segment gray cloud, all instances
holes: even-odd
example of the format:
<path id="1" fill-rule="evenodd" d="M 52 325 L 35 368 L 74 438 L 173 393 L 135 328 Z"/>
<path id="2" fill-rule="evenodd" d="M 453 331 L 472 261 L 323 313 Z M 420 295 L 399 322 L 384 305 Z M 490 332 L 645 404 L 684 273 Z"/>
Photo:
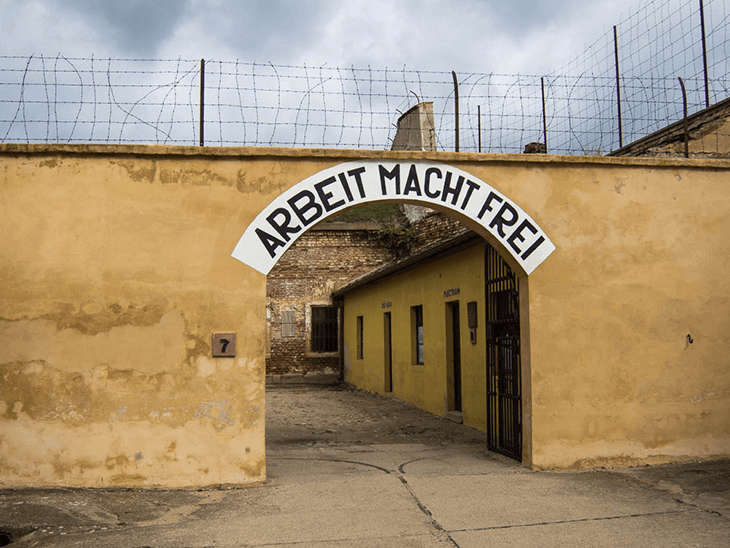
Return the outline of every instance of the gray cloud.
<path id="1" fill-rule="evenodd" d="M 100 42 L 108 41 L 113 44 L 112 48 L 123 55 L 154 56 L 160 47 L 171 35 L 175 29 L 189 12 L 190 0 L 104 0 L 100 1 L 88 0 L 54 0 L 55 8 L 60 11 L 67 11 L 84 20 L 89 31 L 95 34 Z"/>
<path id="2" fill-rule="evenodd" d="M 522 0 L 514 3 L 501 0 L 293 0 L 65 0 L 0 0 L 0 48 L 6 54 L 29 54 L 160 58 L 200 58 L 265 63 L 400 68 L 486 72 L 541 73 L 560 65 L 598 35 L 604 25 L 618 22 L 619 10 L 632 0 L 613 0 L 584 5 L 575 0 Z"/>
<path id="3" fill-rule="evenodd" d="M 576 14 L 580 6 L 578 0 L 522 0 L 518 1 L 482 0 L 476 0 L 472 2 L 475 6 L 486 5 L 500 26 L 510 35 L 516 38 L 525 37 L 535 30 L 539 30 L 561 21 L 565 23 Z"/>
<path id="4" fill-rule="evenodd" d="M 235 57 L 253 61 L 273 61 L 283 63 L 291 62 L 302 53 L 320 40 L 336 2 L 332 0 L 314 2 L 278 0 L 254 1 L 216 0 L 217 1 L 192 0 L 191 15 L 198 36 L 191 37 L 193 41 L 199 41 L 201 50 L 205 49 L 206 43 L 209 39 L 231 52 Z"/>

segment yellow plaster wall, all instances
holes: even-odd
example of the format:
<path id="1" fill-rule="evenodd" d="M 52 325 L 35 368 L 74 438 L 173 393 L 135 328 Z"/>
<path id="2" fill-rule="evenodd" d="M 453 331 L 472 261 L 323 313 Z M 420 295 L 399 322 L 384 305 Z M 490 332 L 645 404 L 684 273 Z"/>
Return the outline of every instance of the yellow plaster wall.
<path id="1" fill-rule="evenodd" d="M 416 159 L 456 165 L 498 189 L 529 213 L 558 247 L 529 277 L 529 303 L 523 303 L 523 370 L 528 460 L 537 468 L 651 462 L 730 455 L 730 338 L 729 161 L 578 158 L 539 156 L 358 151 L 1 145 L 0 152 L 0 481 L 3 485 L 194 486 L 265 480 L 264 428 L 265 278 L 229 256 L 245 228 L 273 198 L 303 179 L 339 163 L 363 158 Z M 414 403 L 440 414 L 445 401 L 430 395 L 430 384 L 446 377 L 429 354 L 418 372 L 394 346 L 396 363 L 407 363 L 401 385 Z M 211 358 L 210 337 L 216 330 L 238 333 L 237 358 Z M 480 299 L 482 283 L 474 278 L 474 290 L 461 283 L 462 337 L 465 333 L 466 302 Z M 382 309 L 378 300 L 361 309 L 377 317 L 374 343 L 383 344 Z M 424 308 L 426 327 L 445 323 L 443 300 L 433 315 Z M 382 391 L 382 377 L 362 371 L 360 381 Z M 465 421 L 478 427 L 480 410 L 465 409 Z M 423 277 L 440 291 L 445 271 L 437 285 L 435 271 Z M 400 290 L 422 299 L 410 282 Z M 449 275 L 462 276 L 455 264 L 447 263 Z M 353 332 L 345 332 L 350 357 Z M 394 315 L 394 333 L 405 325 Z M 480 334 L 482 338 L 484 304 L 480 304 Z"/>
<path id="2" fill-rule="evenodd" d="M 248 483 L 265 481 L 264 428 L 264 376 L 265 278 L 229 256 L 246 225 L 284 187 L 308 175 L 306 161 L 299 163 L 194 153 L 194 149 L 146 147 L 5 147 L 0 160 L 0 482 L 4 485 L 162 486 L 177 487 Z M 212 358 L 211 339 L 213 332 L 237 332 L 236 358 Z"/>
<path id="3" fill-rule="evenodd" d="M 478 241 L 466 249 L 437 260 L 412 267 L 387 279 L 386 283 L 367 286 L 346 295 L 344 300 L 345 380 L 361 388 L 378 393 L 385 393 L 384 313 L 391 312 L 393 379 L 393 396 L 443 417 L 450 408 L 447 398 L 447 303 L 458 301 L 461 339 L 462 403 L 464 424 L 486 431 L 486 401 L 484 317 L 484 255 L 482 242 Z M 423 305 L 424 343 L 424 365 L 413 365 L 411 348 L 411 306 Z M 477 345 L 470 344 L 467 320 L 467 304 L 470 300 L 478 303 Z M 363 359 L 358 359 L 356 345 L 358 316 L 363 316 Z M 444 297 L 444 292 L 459 288 L 459 295 Z M 383 309 L 383 303 L 391 303 L 391 307 Z"/>
<path id="4" fill-rule="evenodd" d="M 730 276 L 730 230 L 728 168 L 710 169 L 691 162 L 682 165 L 657 162 L 649 166 L 601 166 L 594 169 L 560 168 L 535 187 L 542 198 L 540 219 L 544 228 L 558 244 L 555 254 L 530 276 L 530 337 L 532 372 L 534 466 L 553 467 L 647 463 L 730 455 Z"/>
<path id="5" fill-rule="evenodd" d="M 522 307 L 523 397 L 525 462 L 538 469 L 655 463 L 730 455 L 730 211 L 729 162 L 723 161 L 579 158 L 546 157 L 510 166 L 515 157 L 476 161 L 471 156 L 458 166 L 494 186 L 525 209 L 556 244 L 557 250 L 529 276 L 529 297 L 525 300 L 528 280 L 520 276 Z M 426 382 L 416 375 L 409 401 L 438 413 L 443 407 L 433 399 L 420 403 Z M 363 378 L 355 369 L 351 348 L 348 353 L 352 382 L 380 391 L 380 379 Z"/>

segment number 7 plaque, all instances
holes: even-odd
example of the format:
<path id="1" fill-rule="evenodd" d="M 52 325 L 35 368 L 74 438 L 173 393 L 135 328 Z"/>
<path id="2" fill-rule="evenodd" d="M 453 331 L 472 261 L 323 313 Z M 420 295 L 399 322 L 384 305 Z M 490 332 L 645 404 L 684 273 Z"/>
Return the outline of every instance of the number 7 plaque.
<path id="1" fill-rule="evenodd" d="M 214 333 L 212 340 L 212 353 L 213 357 L 234 357 L 236 354 L 236 333 Z"/>

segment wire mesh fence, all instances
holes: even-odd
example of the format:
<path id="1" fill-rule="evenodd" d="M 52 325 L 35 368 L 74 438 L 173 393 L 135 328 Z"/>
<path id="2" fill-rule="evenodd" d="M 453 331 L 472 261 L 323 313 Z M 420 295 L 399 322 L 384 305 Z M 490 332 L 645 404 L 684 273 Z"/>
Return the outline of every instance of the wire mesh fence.
<path id="1" fill-rule="evenodd" d="M 455 92 L 452 73 L 371 67 L 292 66 L 219 60 L 175 60 L 75 58 L 34 55 L 27 57 L 0 57 L 0 142 L 123 143 L 198 145 L 202 140 L 209 146 L 267 146 L 389 149 L 399 116 L 419 101 L 433 101 L 438 149 L 455 149 Z M 559 154 L 603 154 L 682 118 L 682 93 L 677 77 L 682 76 L 686 85 L 690 113 L 729 96 L 728 31 L 729 16 L 723 0 L 706 0 L 693 3 L 668 0 L 644 2 L 639 10 L 618 23 L 581 54 L 552 73 L 541 75 L 490 74 L 458 74 L 460 151 L 522 152 L 526 143 L 547 140 L 549 152 Z"/>

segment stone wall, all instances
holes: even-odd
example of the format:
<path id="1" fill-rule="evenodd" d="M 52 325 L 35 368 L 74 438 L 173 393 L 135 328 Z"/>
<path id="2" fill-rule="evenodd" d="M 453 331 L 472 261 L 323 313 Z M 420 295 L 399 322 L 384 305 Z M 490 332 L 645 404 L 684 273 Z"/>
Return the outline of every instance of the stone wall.
<path id="1" fill-rule="evenodd" d="M 429 101 L 420 103 L 411 108 L 407 111 L 398 119 L 397 126 L 397 132 L 393 140 L 391 150 L 430 151 L 436 151 L 436 134 L 434 121 L 433 102 Z"/>
<path id="2" fill-rule="evenodd" d="M 397 131 L 392 143 L 391 150 L 436 151 L 437 147 L 433 108 L 433 102 L 428 101 L 417 104 L 400 116 L 397 122 Z M 410 204 L 402 204 L 404 214 L 411 223 L 421 219 L 433 210 L 426 207 Z"/>
<path id="3" fill-rule="evenodd" d="M 267 277 L 267 324 L 269 345 L 267 349 L 266 370 L 269 381 L 274 382 L 282 376 L 312 377 L 320 375 L 340 375 L 340 352 L 323 354 L 311 353 L 310 336 L 311 332 L 310 309 L 311 305 L 333 305 L 330 295 L 334 289 L 370 271 L 390 259 L 393 255 L 372 237 L 374 231 L 369 227 L 352 224 L 351 228 L 327 229 L 314 229 L 301 236 L 297 241 L 282 257 Z"/>
<path id="4" fill-rule="evenodd" d="M 280 189 L 271 176 L 271 164 L 240 156 L 225 157 L 217 150 L 198 151 L 169 147 L 25 145 L 0 145 L 0 389 L 0 482 L 3 486 L 184 487 L 265 482 L 264 347 L 265 277 L 230 257 L 231 250 L 250 220 Z M 236 354 L 220 357 L 212 353 L 213 333 L 237 333 Z M 304 170 L 289 176 L 296 180 L 307 174 Z"/>
<path id="5" fill-rule="evenodd" d="M 412 228 L 414 233 L 414 244 L 412 249 L 412 253 L 424 247 L 432 244 L 438 241 L 449 238 L 460 232 L 468 230 L 468 227 L 450 215 L 440 212 L 431 211 L 422 219 L 412 224 Z"/>

